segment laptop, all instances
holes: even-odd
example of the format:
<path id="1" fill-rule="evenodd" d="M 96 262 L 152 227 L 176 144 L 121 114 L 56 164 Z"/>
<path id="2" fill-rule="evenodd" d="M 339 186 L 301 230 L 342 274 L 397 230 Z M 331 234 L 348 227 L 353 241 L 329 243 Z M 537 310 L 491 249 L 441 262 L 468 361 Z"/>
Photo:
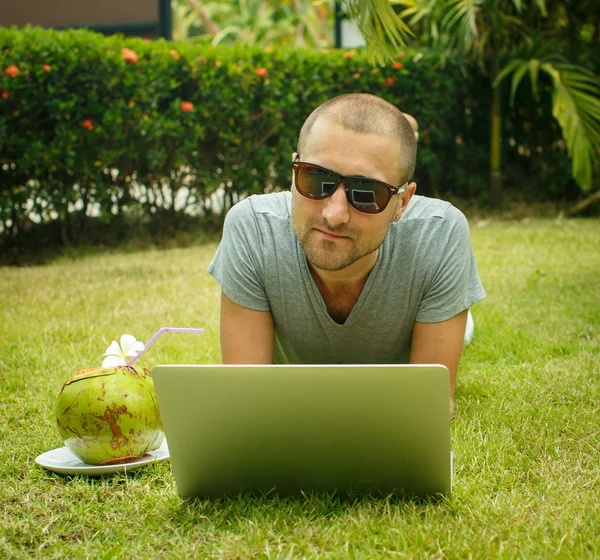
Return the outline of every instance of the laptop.
<path id="1" fill-rule="evenodd" d="M 321 491 L 339 494 L 393 494 L 422 496 L 451 494 L 451 460 L 449 404 L 449 371 L 442 365 L 160 365 L 153 369 L 154 383 L 172 462 L 172 468 L 178 494 L 183 497 L 220 497 L 229 495 L 275 493 L 281 495 L 295 495 Z"/>

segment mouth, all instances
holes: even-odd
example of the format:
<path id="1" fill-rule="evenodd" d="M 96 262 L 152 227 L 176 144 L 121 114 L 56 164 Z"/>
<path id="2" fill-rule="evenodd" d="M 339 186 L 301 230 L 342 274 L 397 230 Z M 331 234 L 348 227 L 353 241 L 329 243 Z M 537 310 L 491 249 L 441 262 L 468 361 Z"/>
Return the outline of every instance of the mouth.
<path id="1" fill-rule="evenodd" d="M 339 240 L 345 240 L 343 239 L 349 240 L 350 238 L 349 236 L 332 233 L 326 230 L 318 229 L 320 228 L 315 228 L 315 230 L 327 239 L 334 241 Z"/>

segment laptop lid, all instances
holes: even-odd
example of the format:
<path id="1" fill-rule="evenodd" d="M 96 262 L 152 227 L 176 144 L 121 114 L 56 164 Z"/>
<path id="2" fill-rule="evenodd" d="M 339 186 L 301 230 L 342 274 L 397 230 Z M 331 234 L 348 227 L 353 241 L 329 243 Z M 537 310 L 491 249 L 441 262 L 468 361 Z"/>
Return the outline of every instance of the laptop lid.
<path id="1" fill-rule="evenodd" d="M 180 496 L 218 497 L 231 494 L 273 492 L 284 495 L 315 491 L 335 491 L 339 493 L 398 493 L 412 495 L 451 494 L 451 468 L 448 370 L 440 365 L 160 365 L 153 369 L 154 382 L 171 458 L 177 491 Z"/>

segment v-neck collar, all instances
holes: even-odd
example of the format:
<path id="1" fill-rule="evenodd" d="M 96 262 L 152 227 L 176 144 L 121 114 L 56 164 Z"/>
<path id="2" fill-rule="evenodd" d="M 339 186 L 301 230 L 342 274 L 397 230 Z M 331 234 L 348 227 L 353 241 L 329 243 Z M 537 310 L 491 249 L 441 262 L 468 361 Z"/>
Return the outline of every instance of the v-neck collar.
<path id="1" fill-rule="evenodd" d="M 349 327 L 353 323 L 354 319 L 358 314 L 372 287 L 378 269 L 380 265 L 387 240 L 387 234 L 379 248 L 377 260 L 373 268 L 369 273 L 360 295 L 347 318 L 343 324 L 337 323 L 329 314 L 324 300 L 311 274 L 305 254 L 297 237 L 294 232 L 297 255 L 302 276 L 304 281 L 308 288 L 311 299 L 313 303 L 325 317 L 331 326 L 339 328 Z"/>

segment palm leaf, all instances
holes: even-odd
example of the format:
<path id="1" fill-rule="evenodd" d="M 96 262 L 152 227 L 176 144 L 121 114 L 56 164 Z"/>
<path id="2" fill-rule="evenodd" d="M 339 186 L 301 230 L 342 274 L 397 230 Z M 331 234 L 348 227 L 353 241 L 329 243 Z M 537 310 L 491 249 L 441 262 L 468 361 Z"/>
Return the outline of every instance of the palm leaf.
<path id="1" fill-rule="evenodd" d="M 522 64 L 513 72 L 513 78 L 511 83 L 510 104 L 514 106 L 514 99 L 519 85 L 521 80 L 529 68 L 528 61 L 524 61 L 526 62 Z"/>
<path id="2" fill-rule="evenodd" d="M 394 12 L 389 0 L 346 0 L 344 5 L 347 15 L 357 23 L 366 41 L 371 62 L 376 62 L 383 65 L 386 59 L 391 60 L 396 56 L 398 51 L 404 46 L 406 37 L 413 35 L 410 29 L 403 19 Z"/>
<path id="3" fill-rule="evenodd" d="M 517 12 L 520 12 L 522 8 L 522 0 L 513 0 L 513 3 Z"/>
<path id="4" fill-rule="evenodd" d="M 515 96 L 522 79 L 528 71 L 535 100 L 539 98 L 538 89 L 538 78 L 541 61 L 535 58 L 527 60 L 519 58 L 508 62 L 499 72 L 493 84 L 494 88 L 498 86 L 506 77 L 512 74 L 510 97 L 510 107 L 514 105 Z"/>
<path id="5" fill-rule="evenodd" d="M 479 26 L 479 20 L 484 0 L 413 0 L 423 8 L 418 14 L 423 16 L 430 26 L 429 33 L 434 46 L 440 52 L 442 64 L 449 58 L 458 55 L 472 56 L 478 54 L 481 61 L 485 50 L 485 43 L 489 37 L 488 33 L 481 33 Z"/>
<path id="6" fill-rule="evenodd" d="M 514 58 L 507 63 L 499 72 L 493 84 L 494 88 L 509 75 L 513 75 L 511 86 L 511 92 L 510 103 L 513 107 L 516 92 L 520 83 L 526 72 L 529 72 L 532 90 L 535 99 L 539 99 L 538 88 L 538 78 L 541 65 L 545 63 L 565 63 L 564 57 L 558 53 L 554 46 L 540 35 L 527 35 L 523 43 L 513 54 Z"/>
<path id="7" fill-rule="evenodd" d="M 546 4 L 545 0 L 535 0 L 535 3 L 538 8 L 544 17 L 548 16 L 547 15 Z M 517 12 L 520 13 L 523 7 L 523 0 L 513 0 L 513 5 L 514 5 Z"/>
<path id="8" fill-rule="evenodd" d="M 231 25 L 219 31 L 213 38 L 211 42 L 212 45 L 215 46 L 221 43 L 227 36 L 232 35 L 240 35 L 242 31 L 242 27 L 238 25 Z"/>
<path id="9" fill-rule="evenodd" d="M 391 4 L 404 6 L 404 8 L 399 14 L 402 20 L 408 20 L 408 25 L 414 25 L 430 15 L 436 6 L 439 0 L 392 0 Z"/>
<path id="10" fill-rule="evenodd" d="M 524 76 L 528 71 L 534 96 L 538 98 L 538 78 L 540 70 L 550 76 L 554 85 L 553 98 L 553 115 L 559 123 L 572 164 L 572 175 L 583 190 L 589 190 L 592 186 L 593 169 L 599 164 L 600 146 L 600 80 L 593 74 L 578 66 L 562 62 L 557 55 L 547 55 L 538 50 L 539 58 L 516 58 L 507 63 L 499 72 L 492 86 L 497 87 L 507 77 L 512 76 L 510 98 L 511 107 L 514 103 L 515 95 Z M 537 47 L 532 44 L 526 48 L 531 53 L 535 52 Z"/>
<path id="11" fill-rule="evenodd" d="M 559 123 L 573 166 L 572 175 L 583 190 L 590 190 L 592 186 L 593 169 L 598 165 L 598 159 L 600 152 L 600 82 L 597 77 L 581 67 L 569 64 L 556 64 L 546 63 L 541 65 L 540 69 L 550 75 L 554 83 L 553 102 L 553 115 Z"/>
<path id="12" fill-rule="evenodd" d="M 538 8 L 544 17 L 548 16 L 547 15 L 546 2 L 545 0 L 536 0 L 536 4 L 538 7 Z"/>
<path id="13" fill-rule="evenodd" d="M 513 28 L 521 32 L 524 37 L 529 36 L 529 31 L 530 31 L 527 27 L 525 22 L 520 18 L 509 13 L 498 11 L 495 13 L 503 25 L 508 27 Z"/>
<path id="14" fill-rule="evenodd" d="M 528 66 L 529 68 L 530 81 L 531 81 L 533 93 L 535 99 L 539 99 L 537 84 L 540 66 L 540 61 L 536 59 L 531 59 Z"/>
<path id="15" fill-rule="evenodd" d="M 454 38 L 455 44 L 460 45 L 461 50 L 468 51 L 476 44 L 479 35 L 479 31 L 477 25 L 477 16 L 480 10 L 481 0 L 450 0 L 445 3 L 447 10 L 446 14 L 442 20 L 442 26 L 448 35 Z"/>

